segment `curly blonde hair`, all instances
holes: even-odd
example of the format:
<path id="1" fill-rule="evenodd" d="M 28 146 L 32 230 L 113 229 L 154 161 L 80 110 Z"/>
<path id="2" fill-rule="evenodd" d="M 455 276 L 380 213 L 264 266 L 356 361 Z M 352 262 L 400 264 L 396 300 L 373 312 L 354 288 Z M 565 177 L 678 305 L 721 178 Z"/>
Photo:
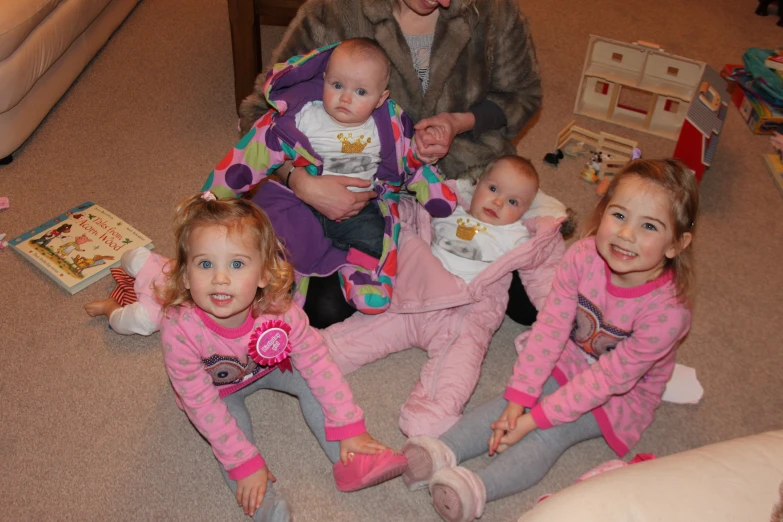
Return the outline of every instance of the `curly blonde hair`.
<path id="1" fill-rule="evenodd" d="M 294 278 L 294 267 L 286 261 L 284 248 L 276 236 L 270 221 L 266 214 L 249 200 L 232 198 L 222 199 L 204 199 L 201 193 L 188 197 L 179 203 L 176 209 L 174 225 L 177 250 L 165 287 L 156 289 L 162 300 L 164 313 L 173 308 L 187 302 L 193 302 L 190 292 L 185 286 L 185 277 L 189 254 L 189 240 L 195 230 L 201 227 L 218 225 L 226 228 L 229 235 L 240 234 L 248 234 L 248 238 L 258 247 L 261 259 L 262 277 L 269 282 L 263 289 L 258 288 L 251 308 L 253 317 L 266 313 L 280 314 L 287 310 L 291 303 L 291 289 Z"/>
<path id="2" fill-rule="evenodd" d="M 605 211 L 615 192 L 618 185 L 626 178 L 634 176 L 660 187 L 670 195 L 670 217 L 674 224 L 673 237 L 675 244 L 681 244 L 684 234 L 693 233 L 698 212 L 699 202 L 699 192 L 695 176 L 682 162 L 672 159 L 656 160 L 638 159 L 628 163 L 619 174 L 614 177 L 606 191 L 585 223 L 584 237 L 592 236 L 596 234 Z M 694 288 L 693 252 L 691 248 L 685 247 L 675 258 L 666 260 L 666 266 L 672 269 L 678 298 L 684 305 L 691 306 Z"/>

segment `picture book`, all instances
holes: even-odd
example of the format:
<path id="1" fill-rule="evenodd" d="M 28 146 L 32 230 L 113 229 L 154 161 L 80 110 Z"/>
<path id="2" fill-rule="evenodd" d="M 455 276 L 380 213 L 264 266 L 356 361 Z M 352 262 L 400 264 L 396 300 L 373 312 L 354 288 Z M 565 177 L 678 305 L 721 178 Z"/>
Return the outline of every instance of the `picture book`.
<path id="1" fill-rule="evenodd" d="M 110 273 L 110 268 L 117 266 L 123 253 L 139 247 L 155 248 L 149 238 L 106 209 L 91 202 L 86 202 L 54 218 L 11 240 L 10 246 L 71 294 L 75 294 Z"/>
<path id="2" fill-rule="evenodd" d="M 783 162 L 781 159 L 779 154 L 764 154 L 764 159 L 768 169 L 781 193 L 783 194 Z"/>

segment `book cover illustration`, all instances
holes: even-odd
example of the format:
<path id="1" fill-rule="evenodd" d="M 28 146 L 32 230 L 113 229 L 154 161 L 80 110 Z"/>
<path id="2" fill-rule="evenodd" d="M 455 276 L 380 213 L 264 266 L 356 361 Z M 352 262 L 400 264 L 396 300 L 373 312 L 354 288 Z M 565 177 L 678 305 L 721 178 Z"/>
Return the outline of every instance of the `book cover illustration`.
<path id="1" fill-rule="evenodd" d="M 153 248 L 150 239 L 104 208 L 91 202 L 86 202 L 15 238 L 11 242 L 12 247 L 71 293 L 75 293 L 108 274 L 110 268 L 118 265 L 120 258 L 124 252 L 140 247 Z"/>

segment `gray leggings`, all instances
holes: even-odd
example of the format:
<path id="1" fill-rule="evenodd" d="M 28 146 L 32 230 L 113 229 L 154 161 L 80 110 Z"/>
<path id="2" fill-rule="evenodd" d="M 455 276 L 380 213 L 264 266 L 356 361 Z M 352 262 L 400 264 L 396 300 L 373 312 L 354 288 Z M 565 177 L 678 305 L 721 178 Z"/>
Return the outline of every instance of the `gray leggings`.
<path id="1" fill-rule="evenodd" d="M 259 390 L 266 389 L 284 392 L 298 398 L 302 413 L 308 426 L 313 433 L 329 459 L 333 464 L 339 460 L 340 452 L 339 442 L 326 441 L 324 423 L 325 419 L 320 403 L 316 400 L 306 382 L 296 369 L 292 372 L 282 372 L 276 369 L 248 386 L 224 398 L 228 411 L 236 420 L 238 426 L 246 436 L 248 441 L 255 442 L 250 414 L 245 404 L 245 398 Z M 272 482 L 269 481 L 261 509 L 257 510 L 254 520 L 265 520 L 264 507 L 268 507 L 275 494 Z M 232 493 L 236 494 L 237 485 L 235 481 L 230 479 L 227 472 L 222 465 L 218 465 Z"/>
<path id="2" fill-rule="evenodd" d="M 543 430 L 537 429 L 530 433 L 519 442 L 493 457 L 491 464 L 476 473 L 486 486 L 487 496 L 486 500 L 491 501 L 524 491 L 539 482 L 568 448 L 579 442 L 601 436 L 601 431 L 592 413 L 587 413 L 575 421 Z M 490 424 L 498 419 L 508 403 L 502 395 L 467 412 L 456 424 L 439 438 L 454 451 L 458 463 L 487 453 L 488 449 L 487 442 L 492 432 Z M 555 391 L 558 386 L 555 380 L 550 377 L 545 383 L 542 395 L 547 395 Z"/>

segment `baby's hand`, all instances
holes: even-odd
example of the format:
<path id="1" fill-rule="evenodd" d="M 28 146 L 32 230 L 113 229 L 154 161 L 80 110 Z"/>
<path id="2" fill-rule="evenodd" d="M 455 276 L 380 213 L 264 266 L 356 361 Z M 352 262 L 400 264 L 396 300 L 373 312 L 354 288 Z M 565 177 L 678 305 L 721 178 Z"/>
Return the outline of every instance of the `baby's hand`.
<path id="1" fill-rule="evenodd" d="M 444 126 L 440 125 L 432 125 L 425 130 L 429 136 L 435 143 L 440 142 L 445 139 L 446 135 L 446 130 Z"/>
<path id="2" fill-rule="evenodd" d="M 265 467 L 248 476 L 237 481 L 236 499 L 240 507 L 242 507 L 245 514 L 252 517 L 261 505 L 266 491 L 268 480 L 275 482 L 277 478 Z"/>
<path id="3" fill-rule="evenodd" d="M 354 453 L 367 454 L 375 454 L 390 449 L 386 446 L 376 441 L 372 436 L 366 433 L 340 441 L 340 460 L 346 466 Z"/>

